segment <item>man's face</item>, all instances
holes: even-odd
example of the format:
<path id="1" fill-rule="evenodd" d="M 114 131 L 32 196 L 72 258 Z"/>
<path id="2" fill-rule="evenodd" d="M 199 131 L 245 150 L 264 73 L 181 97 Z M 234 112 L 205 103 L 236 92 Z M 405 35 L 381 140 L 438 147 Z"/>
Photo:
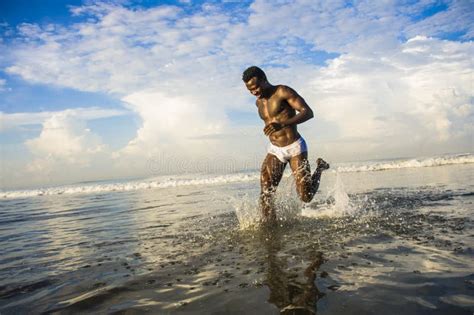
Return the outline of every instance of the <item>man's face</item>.
<path id="1" fill-rule="evenodd" d="M 258 98 L 261 98 L 262 96 L 263 89 L 262 85 L 264 84 L 264 80 L 260 79 L 260 80 L 256 77 L 252 77 L 250 80 L 245 83 L 246 86 L 250 93 Z"/>

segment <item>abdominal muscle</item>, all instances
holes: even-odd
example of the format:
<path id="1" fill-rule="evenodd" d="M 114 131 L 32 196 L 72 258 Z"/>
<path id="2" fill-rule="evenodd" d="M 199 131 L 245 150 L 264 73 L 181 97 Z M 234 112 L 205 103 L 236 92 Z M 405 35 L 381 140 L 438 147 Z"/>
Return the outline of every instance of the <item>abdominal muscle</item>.
<path id="1" fill-rule="evenodd" d="M 283 147 L 291 144 L 297 140 L 300 136 L 297 130 L 296 126 L 289 126 L 282 129 L 271 134 L 269 137 L 271 143 L 279 147 Z"/>
<path id="2" fill-rule="evenodd" d="M 297 125 L 289 125 L 271 134 L 269 137 L 270 142 L 274 145 L 279 147 L 283 147 L 291 144 L 297 140 L 300 136 L 297 130 Z M 281 123 L 287 120 L 292 117 L 297 113 L 287 105 L 287 108 L 285 108 L 279 113 L 275 115 L 268 114 L 266 115 L 261 115 L 266 125 L 273 123 Z"/>

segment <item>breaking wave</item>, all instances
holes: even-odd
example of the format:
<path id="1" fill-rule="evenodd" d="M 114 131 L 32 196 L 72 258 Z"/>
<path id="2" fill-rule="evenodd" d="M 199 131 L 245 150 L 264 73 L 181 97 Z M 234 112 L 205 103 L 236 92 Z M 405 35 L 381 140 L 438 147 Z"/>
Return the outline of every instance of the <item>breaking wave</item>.
<path id="1" fill-rule="evenodd" d="M 199 185 L 210 185 L 259 180 L 259 174 L 255 173 L 245 174 L 237 174 L 223 175 L 211 177 L 205 177 L 190 179 L 171 178 L 154 180 L 152 179 L 137 181 L 133 181 L 117 183 L 96 184 L 78 185 L 69 185 L 40 189 L 24 190 L 6 191 L 1 193 L 2 198 L 22 198 L 38 196 L 58 195 L 63 194 L 90 193 L 95 193 L 121 191 L 132 191 L 148 189 L 163 188 Z"/>
<path id="2" fill-rule="evenodd" d="M 467 164 L 474 163 L 474 154 L 459 154 L 455 155 L 437 157 L 406 159 L 402 159 L 390 161 L 368 162 L 357 164 L 342 165 L 335 168 L 339 172 L 354 172 L 377 171 L 396 169 L 430 167 L 458 164 Z"/>
<path id="3" fill-rule="evenodd" d="M 260 176 L 258 171 L 250 172 L 221 175 L 194 175 L 194 178 L 188 178 L 179 175 L 172 177 L 162 177 L 158 179 L 147 179 L 123 182 L 78 184 L 36 189 L 4 191 L 0 192 L 1 198 L 7 199 L 26 198 L 30 197 L 67 194 L 83 194 L 107 192 L 120 191 L 131 191 L 149 189 L 199 185 L 216 185 L 229 183 L 258 181 Z M 395 169 L 430 167 L 459 164 L 467 164 L 474 163 L 474 154 L 458 154 L 454 155 L 436 157 L 413 159 L 403 159 L 388 161 L 373 161 L 356 163 L 333 165 L 331 172 L 356 172 L 379 171 Z"/>

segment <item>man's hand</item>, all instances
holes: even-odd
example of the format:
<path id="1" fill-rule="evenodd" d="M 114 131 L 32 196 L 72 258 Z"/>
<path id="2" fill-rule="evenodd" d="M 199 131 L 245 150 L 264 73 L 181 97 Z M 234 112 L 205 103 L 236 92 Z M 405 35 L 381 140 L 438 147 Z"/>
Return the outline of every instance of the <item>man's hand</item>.
<path id="1" fill-rule="evenodd" d="M 263 130 L 265 135 L 268 136 L 269 136 L 273 133 L 282 129 L 283 127 L 283 125 L 279 123 L 274 123 L 276 122 L 272 123 L 271 123 L 266 126 L 265 127 Z"/>

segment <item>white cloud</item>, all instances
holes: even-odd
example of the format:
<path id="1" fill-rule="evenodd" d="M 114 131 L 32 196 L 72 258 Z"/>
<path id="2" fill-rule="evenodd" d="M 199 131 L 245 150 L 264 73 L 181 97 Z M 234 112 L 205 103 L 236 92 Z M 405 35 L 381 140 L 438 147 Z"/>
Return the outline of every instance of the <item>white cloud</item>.
<path id="1" fill-rule="evenodd" d="M 183 95 L 170 96 L 162 92 L 150 90 L 134 93 L 125 97 L 123 101 L 128 103 L 129 108 L 137 113 L 142 118 L 142 127 L 137 131 L 137 135 L 121 152 L 122 154 L 143 155 L 144 153 L 148 155 L 154 155 L 161 151 L 173 150 L 177 150 L 181 152 L 186 151 L 197 153 L 199 145 L 192 147 L 197 144 L 191 139 L 194 137 L 211 136 L 221 133 L 227 122 L 227 120 L 222 108 L 214 108 L 189 96 Z"/>
<path id="2" fill-rule="evenodd" d="M 180 172 L 188 172 L 233 171 L 246 166 L 254 168 L 261 162 L 255 163 L 256 152 L 261 156 L 266 145 L 261 143 L 263 136 L 262 128 L 237 127 L 231 125 L 224 111 L 226 107 L 204 102 L 203 97 L 193 97 L 193 95 L 171 95 L 153 88 L 128 95 L 122 99 L 130 110 L 135 111 L 142 121 L 135 137 L 123 148 L 113 154 L 116 169 L 129 175 L 135 174 L 150 175 L 166 174 Z"/>
<path id="3" fill-rule="evenodd" d="M 74 110 L 66 110 L 52 114 L 43 123 L 40 135 L 32 139 L 27 140 L 25 144 L 31 155 L 31 159 L 20 171 L 13 169 L 4 168 L 5 175 L 15 179 L 15 182 L 4 182 L 10 186 L 24 185 L 28 186 L 35 185 L 47 185 L 73 181 L 81 181 L 100 178 L 101 176 L 112 177 L 114 173 L 110 161 L 111 151 L 98 135 L 94 134 L 87 126 L 85 120 L 81 118 L 81 113 Z M 3 161 L 8 165 L 15 165 L 15 161 Z"/>
<path id="4" fill-rule="evenodd" d="M 99 136 L 91 131 L 87 125 L 87 121 L 127 114 L 130 111 L 96 108 L 98 107 L 80 108 L 51 112 L 0 114 L 0 121 L 3 130 L 14 129 L 21 126 L 41 124 L 41 133 L 36 137 L 25 141 L 26 152 L 32 157 L 26 164 L 21 165 L 15 160 L 2 160 L 2 176 L 11 179 L 3 181 L 1 186 L 23 186 L 56 184 L 62 182 L 78 181 L 96 179 L 100 176 L 112 177 L 116 171 L 110 163 L 112 152 Z"/>
<path id="5" fill-rule="evenodd" d="M 350 54 L 344 55 L 332 61 L 327 68 L 322 69 L 308 92 L 319 105 L 322 117 L 337 124 L 340 138 L 359 138 L 361 142 L 377 144 L 376 150 L 387 146 L 387 141 L 393 146 L 403 147 L 403 143 L 411 148 L 413 144 L 436 143 L 442 147 L 449 145 L 449 141 L 459 138 L 463 139 L 466 149 L 472 149 L 472 131 L 474 108 L 472 101 L 472 63 L 471 59 L 472 43 L 458 43 L 423 37 L 416 37 L 401 45 L 385 57 L 375 58 L 371 56 Z M 442 150 L 434 148 L 431 153 Z"/>
<path id="6" fill-rule="evenodd" d="M 71 110 L 49 112 L 49 111 L 38 112 L 6 113 L 0 112 L 0 132 L 3 131 L 16 128 L 20 126 L 42 124 L 47 120 L 54 116 L 57 117 L 74 114 L 76 119 L 85 120 L 91 120 L 110 117 L 125 115 L 130 112 L 124 110 L 112 109 L 105 109 L 97 107 L 90 107 L 88 108 L 75 108 Z"/>
<path id="7" fill-rule="evenodd" d="M 43 128 L 40 135 L 36 138 L 32 139 L 26 141 L 26 145 L 36 157 L 35 161 L 30 165 L 30 169 L 36 171 L 42 171 L 51 167 L 57 162 L 63 162 L 68 164 L 80 166 L 87 165 L 90 161 L 92 156 L 104 150 L 104 146 L 98 136 L 92 133 L 87 127 L 84 120 L 73 110 L 67 110 L 54 114 L 43 123 Z"/>
<path id="8" fill-rule="evenodd" d="M 50 32 L 35 25 L 22 25 L 19 30 L 27 39 L 26 46 L 34 46 L 36 50 L 34 57 L 21 46 L 15 53 L 16 63 L 6 69 L 10 73 L 20 75 L 29 81 L 61 85 L 87 91 L 103 91 L 124 94 L 132 93 L 159 84 L 163 89 L 180 88 L 185 84 L 193 82 L 198 85 L 202 84 L 202 77 L 196 78 L 206 72 L 204 68 L 210 61 L 209 54 L 221 39 L 219 33 L 225 31 L 228 25 L 228 17 L 217 13 L 202 13 L 189 16 L 183 15 L 177 7 L 163 6 L 146 10 L 131 10 L 121 7 L 106 5 L 96 5 L 76 8 L 76 13 L 91 14 L 99 20 L 77 24 L 68 29 L 57 28 Z M 183 85 L 180 80 L 185 73 L 189 78 Z M 209 68 L 211 74 L 215 71 Z"/>

